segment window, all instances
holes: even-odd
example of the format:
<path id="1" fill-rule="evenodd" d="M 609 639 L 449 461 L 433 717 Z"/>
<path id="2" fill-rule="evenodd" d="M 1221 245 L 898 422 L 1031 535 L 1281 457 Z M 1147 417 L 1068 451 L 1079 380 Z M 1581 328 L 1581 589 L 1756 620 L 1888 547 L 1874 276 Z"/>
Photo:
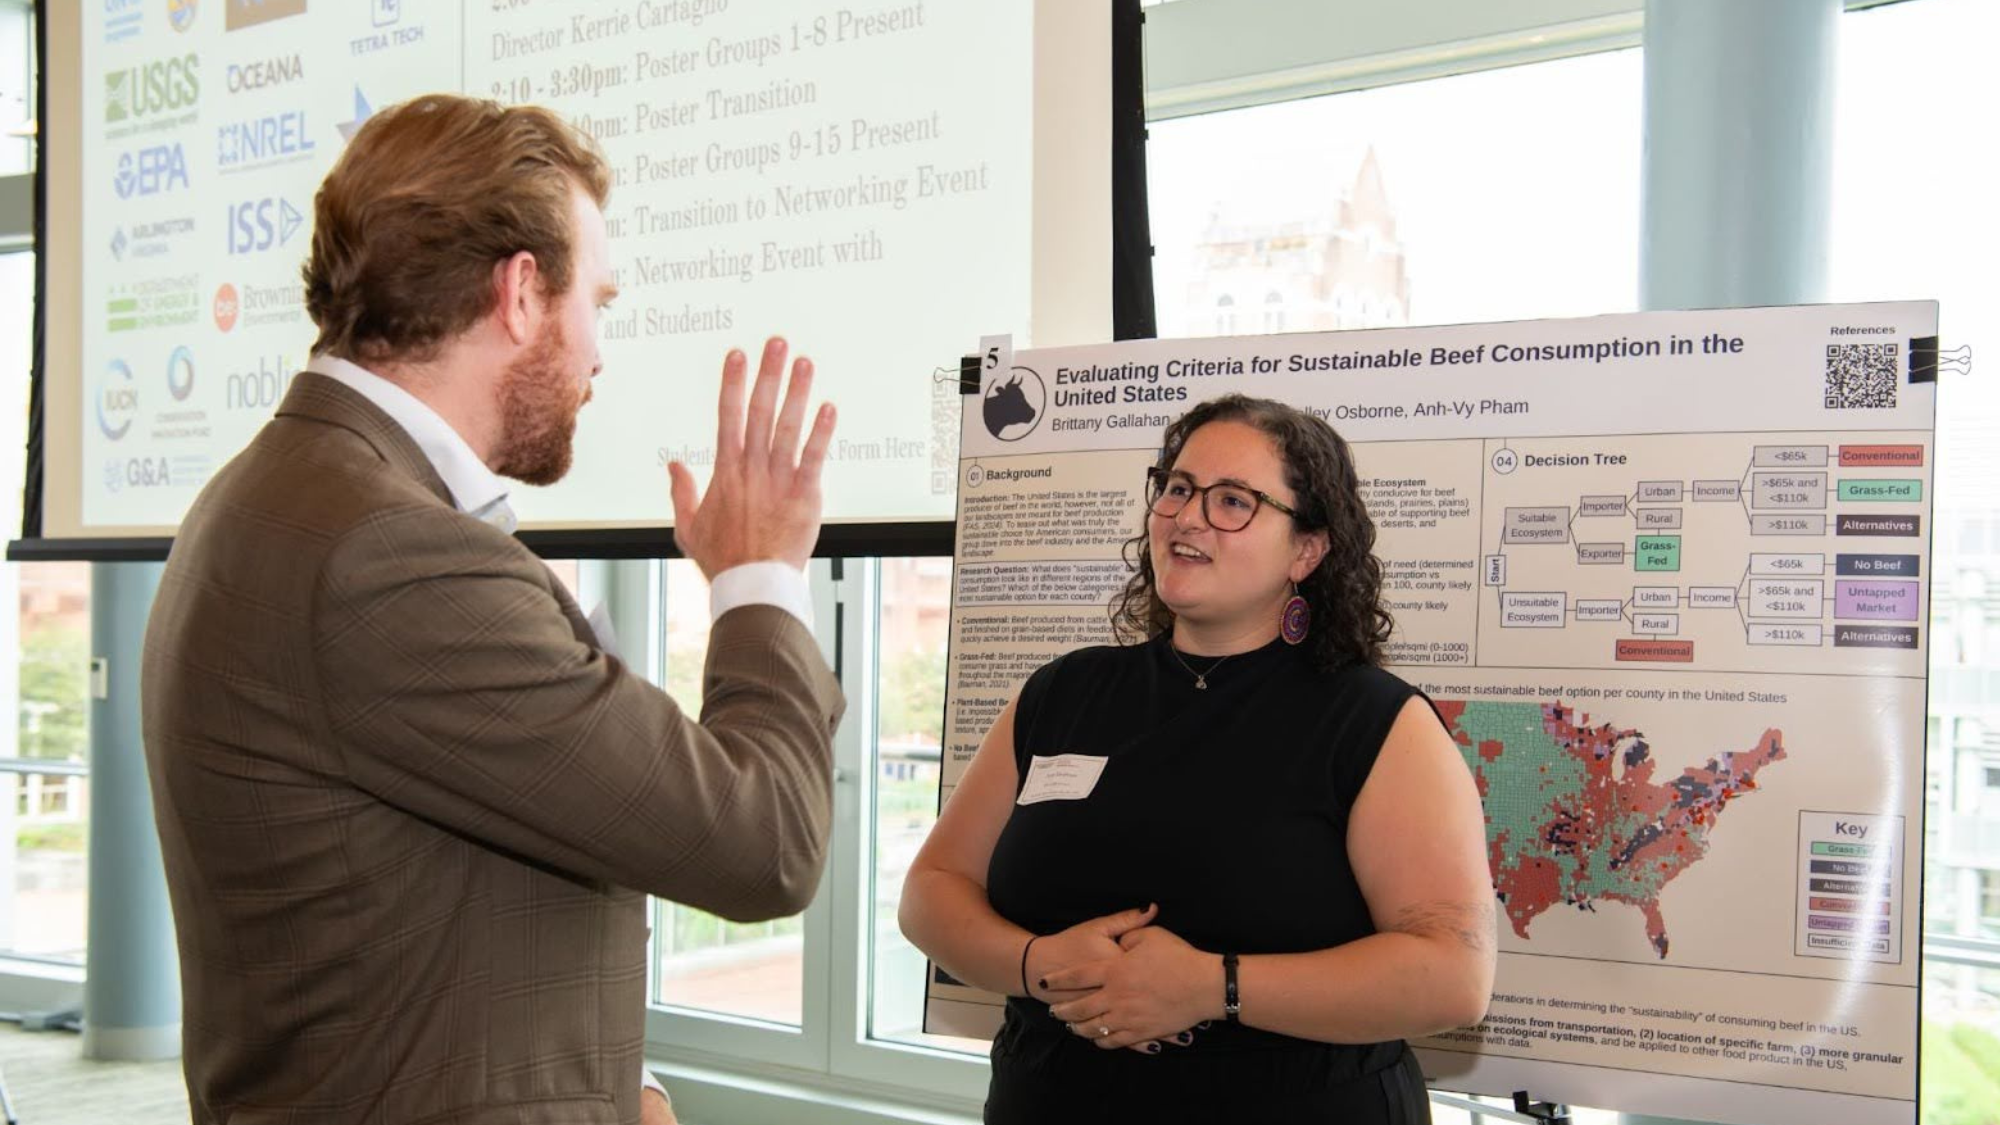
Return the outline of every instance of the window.
<path id="1" fill-rule="evenodd" d="M 1162 337 L 1241 332 L 1231 294 L 1283 289 L 1275 327 L 1267 310 L 1263 330 L 1307 331 L 1619 312 L 1636 308 L 1641 99 L 1639 53 L 1618 52 L 1153 123 L 1148 154 L 1158 313 Z"/>
<path id="2" fill-rule="evenodd" d="M 35 155 L 29 126 L 33 116 L 32 63 L 33 40 L 31 5 L 13 0 L 0 0 L 0 177 L 33 171 Z M 0 230 L 8 224 L 0 221 Z"/>

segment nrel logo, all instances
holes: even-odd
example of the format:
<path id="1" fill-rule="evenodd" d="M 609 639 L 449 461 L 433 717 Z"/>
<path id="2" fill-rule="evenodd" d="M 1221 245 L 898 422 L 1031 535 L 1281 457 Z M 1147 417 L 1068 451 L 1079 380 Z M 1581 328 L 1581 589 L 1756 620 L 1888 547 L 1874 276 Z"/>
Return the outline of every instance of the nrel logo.
<path id="1" fill-rule="evenodd" d="M 265 251 L 287 243 L 303 223 L 303 216 L 287 199 L 267 197 L 228 206 L 228 252 L 233 255 Z"/>
<path id="2" fill-rule="evenodd" d="M 230 409 L 269 409 L 275 407 L 296 372 L 286 357 L 280 354 L 270 358 L 270 363 L 260 356 L 256 371 L 229 374 L 226 379 L 226 407 Z"/>
<path id="3" fill-rule="evenodd" d="M 168 0 L 168 9 L 169 21 L 175 32 L 186 32 L 193 24 L 198 11 L 198 0 Z"/>
<path id="4" fill-rule="evenodd" d="M 121 440 L 131 428 L 138 411 L 138 395 L 132 372 L 122 359 L 113 359 L 108 366 L 96 401 L 96 420 L 102 434 L 110 441 Z"/>
<path id="5" fill-rule="evenodd" d="M 194 108 L 199 98 L 198 55 L 189 53 L 177 57 L 160 59 L 106 73 L 104 119 L 107 124 L 139 121 Z"/>
<path id="6" fill-rule="evenodd" d="M 192 392 L 195 380 L 195 369 L 190 349 L 183 345 L 175 348 L 168 362 L 167 373 L 167 387 L 174 401 L 185 401 Z"/>
<path id="7" fill-rule="evenodd" d="M 239 93 L 288 84 L 303 78 L 302 56 L 295 54 L 244 63 L 230 63 L 226 70 L 226 89 L 232 93 Z"/>
<path id="8" fill-rule="evenodd" d="M 225 27 L 226 31 L 233 31 L 282 18 L 303 14 L 307 8 L 307 0 L 226 0 Z"/>
<path id="9" fill-rule="evenodd" d="M 168 145 L 159 145 L 119 154 L 114 179 L 114 188 L 121 199 L 158 195 L 189 186 L 189 179 L 183 146 L 178 142 Z"/>
<path id="10" fill-rule="evenodd" d="M 223 125 L 218 128 L 217 164 L 222 171 L 231 171 L 280 163 L 309 155 L 317 147 L 307 134 L 304 110 L 293 110 L 286 112 Z"/>

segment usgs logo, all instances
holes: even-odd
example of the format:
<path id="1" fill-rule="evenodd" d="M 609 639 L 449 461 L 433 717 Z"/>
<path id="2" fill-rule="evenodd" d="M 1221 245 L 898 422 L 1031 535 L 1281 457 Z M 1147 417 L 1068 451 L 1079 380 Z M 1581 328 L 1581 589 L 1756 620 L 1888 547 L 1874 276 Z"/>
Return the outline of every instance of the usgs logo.
<path id="1" fill-rule="evenodd" d="M 97 425 L 104 437 L 111 441 L 121 440 L 130 430 L 139 410 L 138 390 L 130 367 L 121 359 L 113 359 L 108 365 L 96 398 L 95 409 Z"/>
<path id="2" fill-rule="evenodd" d="M 276 406 L 296 372 L 292 362 L 283 353 L 268 358 L 260 357 L 255 371 L 228 374 L 225 383 L 226 409 L 270 410 Z"/>
<path id="3" fill-rule="evenodd" d="M 174 58 L 160 59 L 106 73 L 104 118 L 107 125 L 134 121 L 193 108 L 199 99 L 198 56 L 191 52 Z"/>

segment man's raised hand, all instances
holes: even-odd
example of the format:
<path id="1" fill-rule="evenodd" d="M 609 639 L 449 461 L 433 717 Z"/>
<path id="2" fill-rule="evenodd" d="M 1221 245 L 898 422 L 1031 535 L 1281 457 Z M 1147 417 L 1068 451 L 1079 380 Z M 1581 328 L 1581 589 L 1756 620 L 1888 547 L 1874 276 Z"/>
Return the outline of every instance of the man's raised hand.
<path id="1" fill-rule="evenodd" d="M 732 350 L 725 360 L 720 396 L 716 459 L 707 491 L 698 496 L 692 472 L 678 460 L 669 465 L 677 545 L 709 578 L 743 563 L 777 560 L 803 569 L 817 540 L 822 516 L 821 474 L 835 423 L 833 404 L 821 403 L 801 450 L 800 442 L 813 375 L 812 361 L 803 357 L 794 362 L 781 409 L 778 403 L 788 349 L 784 339 L 775 336 L 766 343 L 754 383 L 745 394 L 747 360 L 741 351 Z"/>

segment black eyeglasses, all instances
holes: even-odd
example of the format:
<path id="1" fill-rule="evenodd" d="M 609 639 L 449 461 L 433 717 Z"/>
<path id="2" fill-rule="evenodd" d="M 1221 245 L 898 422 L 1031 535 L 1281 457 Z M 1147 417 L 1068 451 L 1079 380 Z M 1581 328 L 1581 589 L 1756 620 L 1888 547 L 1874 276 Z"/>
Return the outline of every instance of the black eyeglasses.
<path id="1" fill-rule="evenodd" d="M 1175 518 L 1198 495 L 1201 499 L 1201 510 L 1206 522 L 1218 532 L 1239 532 L 1250 523 L 1263 504 L 1296 518 L 1296 511 L 1265 493 L 1240 484 L 1221 482 L 1207 486 L 1198 486 L 1188 474 L 1150 467 L 1148 471 L 1148 507 L 1153 513 L 1166 518 Z"/>

